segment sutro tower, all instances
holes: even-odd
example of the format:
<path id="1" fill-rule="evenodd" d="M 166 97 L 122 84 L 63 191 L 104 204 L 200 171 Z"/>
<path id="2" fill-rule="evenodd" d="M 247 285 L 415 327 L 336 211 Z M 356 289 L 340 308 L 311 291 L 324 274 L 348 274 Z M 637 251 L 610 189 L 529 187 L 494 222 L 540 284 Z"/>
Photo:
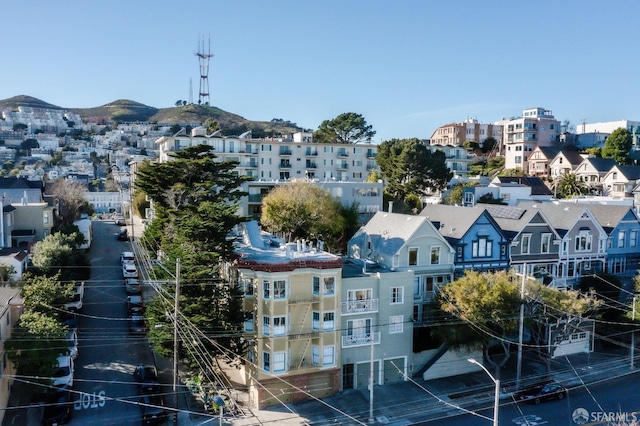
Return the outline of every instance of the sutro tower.
<path id="1" fill-rule="evenodd" d="M 199 58 L 200 76 L 200 80 L 199 99 L 198 104 L 203 105 L 209 105 L 210 103 L 208 78 L 210 58 L 213 56 L 210 49 L 210 35 L 209 37 L 205 52 L 205 42 L 204 38 L 198 42 L 198 51 L 194 54 Z"/>

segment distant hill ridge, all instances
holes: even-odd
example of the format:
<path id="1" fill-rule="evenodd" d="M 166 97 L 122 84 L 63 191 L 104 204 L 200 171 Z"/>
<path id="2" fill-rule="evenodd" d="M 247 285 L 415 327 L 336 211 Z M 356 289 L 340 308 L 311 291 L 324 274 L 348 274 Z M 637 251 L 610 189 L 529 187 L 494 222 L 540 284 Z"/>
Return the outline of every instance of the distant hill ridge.
<path id="1" fill-rule="evenodd" d="M 30 96 L 20 95 L 0 101 L 0 109 L 16 109 L 21 106 L 26 107 L 50 109 L 69 110 L 81 116 L 83 121 L 104 124 L 111 122 L 147 122 L 167 124 L 187 124 L 204 123 L 207 118 L 211 118 L 219 123 L 224 135 L 238 135 L 251 129 L 253 137 L 261 137 L 295 133 L 304 129 L 294 123 L 278 119 L 266 122 L 248 120 L 238 115 L 227 112 L 216 107 L 191 104 L 189 105 L 158 109 L 131 100 L 121 99 L 98 107 L 88 108 L 67 108 L 54 105 Z"/>

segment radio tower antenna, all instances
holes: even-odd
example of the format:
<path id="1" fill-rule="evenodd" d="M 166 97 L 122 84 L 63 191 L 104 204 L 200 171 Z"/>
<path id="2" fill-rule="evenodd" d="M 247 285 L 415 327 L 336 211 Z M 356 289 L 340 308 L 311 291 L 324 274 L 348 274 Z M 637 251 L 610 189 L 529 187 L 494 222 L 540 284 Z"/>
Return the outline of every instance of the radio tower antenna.
<path id="1" fill-rule="evenodd" d="M 208 76 L 209 70 L 209 63 L 212 56 L 210 46 L 210 37 L 209 35 L 208 44 L 206 47 L 204 38 L 198 41 L 198 51 L 194 54 L 198 57 L 200 72 L 200 82 L 199 99 L 198 104 L 203 105 L 208 105 L 210 104 Z"/>

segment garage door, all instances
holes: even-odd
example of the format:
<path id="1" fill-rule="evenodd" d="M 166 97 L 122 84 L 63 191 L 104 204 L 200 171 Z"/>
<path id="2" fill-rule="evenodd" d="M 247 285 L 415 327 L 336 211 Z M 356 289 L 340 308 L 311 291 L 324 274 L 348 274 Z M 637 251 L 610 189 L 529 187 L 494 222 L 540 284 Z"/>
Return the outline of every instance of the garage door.
<path id="1" fill-rule="evenodd" d="M 405 362 L 405 358 L 398 358 L 396 359 L 390 359 L 384 361 L 384 368 L 383 372 L 384 376 L 384 384 L 390 383 L 399 382 L 404 380 Z"/>

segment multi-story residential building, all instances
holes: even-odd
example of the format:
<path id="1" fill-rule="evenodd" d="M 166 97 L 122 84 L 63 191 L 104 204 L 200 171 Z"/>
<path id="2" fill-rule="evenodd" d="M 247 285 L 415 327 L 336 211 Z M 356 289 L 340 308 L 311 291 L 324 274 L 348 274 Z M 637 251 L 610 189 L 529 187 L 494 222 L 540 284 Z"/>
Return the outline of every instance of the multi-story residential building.
<path id="1" fill-rule="evenodd" d="M 602 192 L 603 188 L 602 181 L 605 175 L 616 165 L 616 160 L 609 158 L 600 158 L 590 157 L 584 159 L 575 169 L 575 173 L 578 179 L 586 184 L 589 189 Z"/>
<path id="2" fill-rule="evenodd" d="M 297 402 L 308 398 L 307 393 L 319 398 L 331 396 L 340 389 L 340 363 L 341 333 L 339 329 L 341 309 L 340 300 L 342 289 L 342 258 L 323 251 L 322 241 L 315 248 L 305 241 L 289 243 L 272 239 L 265 244 L 255 221 L 243 224 L 243 239 L 236 244 L 237 260 L 226 268 L 229 275 L 244 289 L 245 333 L 251 343 L 246 356 L 248 362 L 242 367 L 253 407 L 263 407 L 275 404 Z"/>
<path id="3" fill-rule="evenodd" d="M 432 152 L 439 151 L 443 151 L 445 154 L 445 166 L 454 173 L 453 179 L 459 179 L 466 180 L 468 173 L 470 169 L 469 165 L 475 160 L 476 156 L 470 153 L 468 149 L 462 146 L 440 145 L 431 144 L 427 146 Z"/>
<path id="4" fill-rule="evenodd" d="M 341 318 L 340 327 L 341 341 L 342 389 L 366 389 L 372 376 L 374 385 L 386 384 L 406 380 L 412 358 L 412 321 L 413 305 L 411 296 L 414 273 L 408 270 L 402 271 L 392 271 L 373 264 L 361 259 L 350 259 L 345 263 L 342 273 L 342 285 L 340 307 Z M 371 368 L 373 362 L 373 376 Z"/>
<path id="5" fill-rule="evenodd" d="M 38 203 L 12 203 L 13 214 L 12 221 L 13 219 L 12 229 L 10 234 L 11 242 L 11 247 L 19 247 L 29 251 L 32 245 L 50 235 L 54 225 L 54 207 L 45 202 Z"/>
<path id="6" fill-rule="evenodd" d="M 6 355 L 4 344 L 11 336 L 13 326 L 18 322 L 22 308 L 23 301 L 20 295 L 20 288 L 7 286 L 0 287 L 0 389 L 0 423 L 2 423 L 9 399 L 11 389 L 16 372 L 16 369 Z"/>
<path id="7" fill-rule="evenodd" d="M 532 176 L 545 178 L 549 177 L 549 165 L 559 152 L 558 148 L 546 146 L 536 146 L 530 154 L 527 159 L 528 168 L 527 172 L 529 176 Z"/>
<path id="8" fill-rule="evenodd" d="M 485 124 L 481 123 L 476 119 L 469 118 L 463 122 L 447 124 L 436 129 L 432 134 L 430 138 L 430 143 L 434 145 L 441 145 L 462 146 L 466 141 L 482 144 L 487 138 L 492 137 L 499 143 L 502 139 L 502 126 L 499 124 Z"/>
<path id="9" fill-rule="evenodd" d="M 2 177 L 0 180 L 0 194 L 4 200 L 14 203 L 21 203 L 25 201 L 28 203 L 38 203 L 43 201 L 44 185 L 43 181 L 34 181 L 17 177 Z"/>
<path id="10" fill-rule="evenodd" d="M 300 132 L 286 138 L 270 139 L 252 138 L 250 131 L 238 136 L 223 136 L 218 132 L 206 136 L 206 129 L 202 127 L 193 128 L 191 135 L 179 134 L 168 137 L 162 137 L 156 141 L 159 151 L 159 161 L 164 162 L 169 160 L 169 153 L 193 146 L 203 144 L 213 147 L 217 156 L 222 160 L 234 160 L 240 163 L 237 168 L 239 174 L 252 177 L 256 180 L 277 180 L 282 181 L 298 178 L 305 178 L 332 181 L 364 181 L 371 172 L 378 169 L 375 159 L 377 152 L 377 144 L 319 144 L 313 142 L 311 133 Z"/>
<path id="11" fill-rule="evenodd" d="M 632 165 L 618 165 L 616 164 L 606 173 L 602 179 L 602 191 L 604 195 L 615 197 L 633 197 L 632 192 L 637 183 L 640 183 L 640 166 Z"/>
<path id="12" fill-rule="evenodd" d="M 84 193 L 84 195 L 87 201 L 94 209 L 97 213 L 101 213 L 118 211 L 122 211 L 123 201 L 121 192 L 92 192 L 88 191 Z"/>
<path id="13" fill-rule="evenodd" d="M 521 117 L 509 119 L 504 119 L 495 124 L 503 125 L 502 151 L 505 157 L 505 169 L 513 169 L 518 168 L 524 171 L 528 170 L 527 158 L 536 146 L 550 146 L 559 141 L 560 131 L 560 121 L 555 119 L 551 111 L 546 109 L 537 107 L 524 110 Z"/>
<path id="14" fill-rule="evenodd" d="M 554 180 L 567 173 L 573 172 L 584 159 L 584 157 L 576 151 L 566 151 L 561 151 L 550 161 L 549 166 L 550 178 Z"/>
<path id="15" fill-rule="evenodd" d="M 597 135 L 602 133 L 609 134 L 609 135 L 619 128 L 627 129 L 632 135 L 632 150 L 640 150 L 640 121 L 624 120 L 619 120 L 619 121 L 588 123 L 584 122 L 576 127 L 576 132 L 578 136 L 578 140 L 580 140 L 581 135 L 593 134 Z M 596 138 L 601 141 L 603 138 Z"/>
<path id="16" fill-rule="evenodd" d="M 505 270 L 509 268 L 509 242 L 497 223 L 485 208 L 483 204 L 470 208 L 438 204 L 440 205 L 427 205 L 419 215 L 427 217 L 455 251 L 455 263 L 454 278 L 462 277 L 466 270 L 484 271 L 492 271 Z"/>

